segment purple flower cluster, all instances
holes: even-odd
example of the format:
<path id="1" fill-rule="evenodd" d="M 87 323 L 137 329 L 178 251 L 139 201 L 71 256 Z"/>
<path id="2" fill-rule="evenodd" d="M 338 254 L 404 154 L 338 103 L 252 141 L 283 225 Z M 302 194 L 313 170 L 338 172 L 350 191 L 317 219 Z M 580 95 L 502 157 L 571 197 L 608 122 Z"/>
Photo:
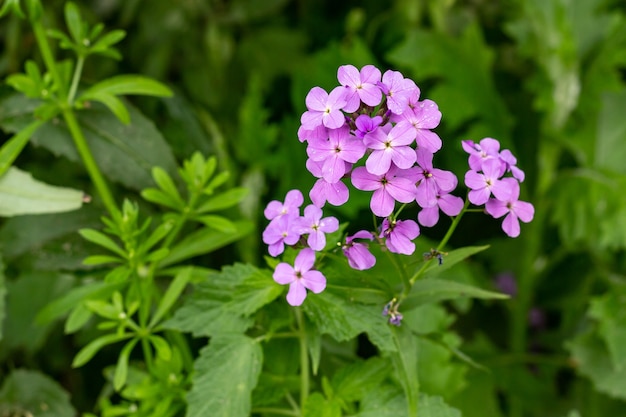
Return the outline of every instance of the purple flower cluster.
<path id="1" fill-rule="evenodd" d="M 505 216 L 502 225 L 503 230 L 509 237 L 517 237 L 520 233 L 519 221 L 530 222 L 534 216 L 534 208 L 531 203 L 519 200 L 520 188 L 520 183 L 524 181 L 525 176 L 523 171 L 516 166 L 517 160 L 508 149 L 500 151 L 500 144 L 497 140 L 490 138 L 484 138 L 478 144 L 468 140 L 462 142 L 463 149 L 469 154 L 468 162 L 470 169 L 465 176 L 465 184 L 470 189 L 468 198 L 471 203 L 478 206 L 485 205 L 485 211 L 493 217 L 498 218 Z"/>
<path id="2" fill-rule="evenodd" d="M 420 226 L 431 227 L 437 224 L 441 212 L 448 216 L 457 216 L 464 208 L 464 199 L 450 194 L 458 185 L 457 177 L 451 172 L 433 166 L 434 155 L 442 148 L 442 141 L 433 129 L 439 125 L 441 114 L 436 103 L 427 99 L 420 100 L 420 88 L 398 71 L 387 70 L 384 74 L 375 66 L 367 65 L 360 70 L 349 64 L 338 68 L 337 78 L 340 85 L 328 92 L 320 87 L 311 88 L 305 100 L 307 110 L 302 114 L 298 137 L 306 146 L 307 159 L 306 168 L 317 179 L 309 193 L 312 204 L 304 208 L 304 215 L 299 215 L 304 196 L 297 190 L 290 191 L 283 202 L 273 201 L 268 204 L 264 214 L 270 222 L 262 235 L 272 257 L 284 252 L 285 245 L 303 247 L 293 266 L 280 262 L 274 273 L 275 282 L 290 285 L 287 301 L 292 305 L 300 305 L 306 297 L 306 289 L 320 293 L 325 287 L 325 277 L 313 268 L 316 253 L 326 246 L 326 233 L 338 231 L 338 220 L 333 217 L 323 217 L 322 209 L 327 203 L 334 206 L 344 205 L 349 199 L 348 180 L 356 190 L 371 192 L 370 207 L 373 214 L 382 219 L 376 232 L 361 230 L 346 238 L 341 248 L 351 268 L 365 270 L 375 265 L 376 260 L 368 248 L 372 241 L 385 245 L 390 252 L 411 255 L 415 250 L 414 240 L 420 235 Z M 529 221 L 533 214 L 531 204 L 519 200 L 519 182 L 523 180 L 523 172 L 517 168 L 514 156 L 507 150 L 499 151 L 499 143 L 493 139 L 484 139 L 478 144 L 468 141 L 463 142 L 464 149 L 470 153 L 470 169 L 465 178 L 465 184 L 470 188 L 469 199 L 473 204 L 486 206 L 486 211 L 494 217 L 506 216 L 503 225 L 505 232 L 512 237 L 520 233 L 518 220 Z M 399 219 L 397 206 L 415 202 L 420 209 L 416 219 Z M 503 177 L 510 172 L 512 177 Z"/>

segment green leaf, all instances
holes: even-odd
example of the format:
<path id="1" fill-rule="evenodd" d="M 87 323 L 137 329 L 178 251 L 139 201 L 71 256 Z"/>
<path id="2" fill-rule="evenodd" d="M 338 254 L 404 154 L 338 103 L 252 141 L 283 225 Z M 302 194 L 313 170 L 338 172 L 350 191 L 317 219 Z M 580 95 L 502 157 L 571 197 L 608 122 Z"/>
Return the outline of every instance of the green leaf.
<path id="1" fill-rule="evenodd" d="M 3 334 L 4 322 L 6 314 L 6 305 L 5 298 L 6 294 L 5 273 L 4 275 L 5 266 L 2 258 L 0 256 L 0 341 L 2 340 Z"/>
<path id="2" fill-rule="evenodd" d="M 109 237 L 103 233 L 93 229 L 80 229 L 79 234 L 85 239 L 89 241 L 113 252 L 117 254 L 122 258 L 125 259 L 127 255 L 125 251 L 116 243 Z"/>
<path id="3" fill-rule="evenodd" d="M 169 361 L 172 357 L 172 350 L 168 342 L 163 338 L 156 335 L 152 335 L 148 338 L 154 347 L 157 353 L 157 356 L 165 361 Z"/>
<path id="4" fill-rule="evenodd" d="M 626 304 L 626 294 L 620 294 L 614 291 L 592 299 L 588 315 L 598 321 L 598 331 L 605 343 L 616 371 L 622 371 L 626 370 L 626 311 L 623 309 Z"/>
<path id="5" fill-rule="evenodd" d="M 314 392 L 308 396 L 306 401 L 302 409 L 302 417 L 341 417 L 341 405 L 337 398 L 333 398 L 329 399 L 319 392 Z"/>
<path id="6" fill-rule="evenodd" d="M 119 263 L 124 261 L 118 257 L 103 255 L 93 255 L 95 256 L 90 256 L 84 259 L 83 262 L 84 265 L 98 265 L 110 263 Z"/>
<path id="7" fill-rule="evenodd" d="M 485 290 L 469 285 L 451 281 L 428 278 L 416 281 L 406 299 L 402 301 L 402 309 L 407 310 L 428 303 L 434 303 L 445 300 L 453 300 L 466 297 L 486 299 L 505 299 L 509 298 L 507 295 Z"/>
<path id="8" fill-rule="evenodd" d="M 96 314 L 104 318 L 115 320 L 120 320 L 123 312 L 115 306 L 106 302 L 102 300 L 86 300 L 84 303 L 87 308 Z"/>
<path id="9" fill-rule="evenodd" d="M 107 334 L 99 337 L 82 348 L 76 355 L 72 363 L 72 367 L 77 368 L 87 363 L 99 350 L 108 345 L 130 338 L 133 334 Z"/>
<path id="10" fill-rule="evenodd" d="M 87 99 L 99 102 L 106 106 L 117 118 L 120 122 L 126 125 L 130 124 L 131 118 L 129 112 L 125 105 L 123 101 L 115 96 L 106 92 L 97 92 L 86 98 L 82 96 L 79 98 L 86 101 Z"/>
<path id="11" fill-rule="evenodd" d="M 81 18 L 79 10 L 77 6 L 72 2 L 67 2 L 64 9 L 65 13 L 65 21 L 69 31 L 74 41 L 78 44 L 83 44 L 83 38 L 85 34 L 83 30 L 84 24 Z"/>
<path id="12" fill-rule="evenodd" d="M 371 359 L 355 361 L 340 369 L 333 375 L 331 382 L 334 391 L 334 395 L 344 401 L 357 401 L 363 399 L 367 393 L 381 384 L 384 379 L 388 376 L 390 369 L 389 361 L 386 358 L 376 357 L 369 358 Z"/>
<path id="13" fill-rule="evenodd" d="M 5 378 L 0 391 L 0 411 L 7 412 L 6 415 L 44 417 L 76 416 L 77 412 L 71 404 L 69 395 L 59 384 L 49 377 L 37 371 L 15 369 Z M 16 414 L 12 414 L 10 410 L 16 410 Z"/>
<path id="14" fill-rule="evenodd" d="M 391 330 L 382 314 L 382 306 L 365 305 L 349 301 L 328 291 L 318 294 L 310 294 L 303 304 L 303 308 L 308 317 L 318 326 L 320 332 L 328 334 L 338 341 L 346 341 L 354 338 L 361 333 L 366 333 L 372 342 L 380 349 L 387 352 L 395 350 Z"/>
<path id="15" fill-rule="evenodd" d="M 481 252 L 489 248 L 488 244 L 483 246 L 469 246 L 454 250 L 443 256 L 443 262 L 440 266 L 436 259 L 431 260 L 429 265 L 424 272 L 425 276 L 431 277 L 435 277 L 441 273 L 449 269 L 458 263 L 477 253 Z"/>
<path id="16" fill-rule="evenodd" d="M 169 285 L 165 293 L 161 299 L 156 311 L 150 321 L 149 327 L 152 327 L 161 321 L 162 318 L 166 315 L 177 300 L 191 279 L 193 268 L 189 267 L 182 270 L 176 275 L 174 279 Z"/>
<path id="17" fill-rule="evenodd" d="M 419 409 L 420 417 L 462 417 L 461 412 L 455 408 L 451 407 L 445 403 L 441 397 L 421 394 L 420 396 Z"/>
<path id="18" fill-rule="evenodd" d="M 401 326 L 394 329 L 393 334 L 393 341 L 397 350 L 391 354 L 391 359 L 398 378 L 403 388 L 405 394 L 408 416 L 417 416 L 418 406 L 419 384 L 418 371 L 417 338 L 406 326 Z"/>
<path id="19" fill-rule="evenodd" d="M 237 264 L 225 267 L 220 273 L 211 274 L 202 282 L 195 285 L 193 294 L 174 315 L 174 317 L 164 323 L 162 327 L 191 333 L 195 336 L 212 336 L 227 332 L 243 332 L 253 323 L 247 317 L 275 299 L 282 292 L 283 288 L 274 282 L 269 271 L 258 269 L 252 265 L 242 264 Z"/>
<path id="20" fill-rule="evenodd" d="M 166 171 L 159 167 L 154 167 L 152 170 L 152 176 L 159 188 L 179 204 L 180 207 L 184 207 L 185 203 L 181 197 L 179 192 L 171 177 Z"/>
<path id="21" fill-rule="evenodd" d="M 626 104 L 626 89 L 616 93 L 605 93 L 602 98 L 602 103 L 599 116 L 597 134 L 595 157 L 594 166 L 606 169 L 626 175 L 626 168 L 623 162 L 626 158 L 626 120 L 621 109 L 625 108 Z"/>
<path id="22" fill-rule="evenodd" d="M 196 220 L 202 223 L 208 227 L 224 233 L 232 233 L 237 231 L 236 227 L 234 223 L 230 220 L 224 217 L 216 215 L 204 215 L 196 218 Z"/>
<path id="23" fill-rule="evenodd" d="M 184 208 L 184 203 L 181 205 L 180 201 L 172 197 L 161 190 L 154 188 L 148 188 L 141 191 L 141 197 L 150 202 L 168 207 L 177 211 L 182 211 Z"/>
<path id="24" fill-rule="evenodd" d="M 168 97 L 173 95 L 172 91 L 165 85 L 157 81 L 147 77 L 139 75 L 119 75 L 107 79 L 92 86 L 85 91 L 79 96 L 78 100 L 89 100 L 102 94 L 103 93 L 114 96 L 121 95 L 145 95 L 161 97 Z"/>
<path id="25" fill-rule="evenodd" d="M 190 234 L 183 240 L 175 245 L 171 250 L 168 256 L 160 262 L 162 267 L 168 266 L 196 256 L 208 253 L 225 246 L 238 240 L 252 231 L 253 226 L 251 222 L 243 220 L 233 222 L 236 228 L 236 232 L 232 233 L 225 233 L 205 228 L 199 230 Z"/>
<path id="26" fill-rule="evenodd" d="M 84 303 L 79 303 L 76 307 L 72 309 L 65 323 L 64 330 L 65 334 L 70 334 L 74 333 L 82 328 L 93 316 L 92 310 L 88 309 Z"/>
<path id="27" fill-rule="evenodd" d="M 97 103 L 76 113 L 78 120 L 98 166 L 108 178 L 136 190 L 142 190 L 153 185 L 151 174 L 152 167 L 159 166 L 166 170 L 170 175 L 177 172 L 177 163 L 168 144 L 152 121 L 148 119 L 131 104 L 125 101 L 125 105 L 129 112 L 131 124 L 127 125 L 120 123 L 110 111 Z M 61 121 L 60 123 L 47 123 L 35 132 L 31 140 L 34 145 L 46 148 L 55 154 L 76 162 L 81 161 L 65 123 Z M 39 106 L 39 101 L 26 98 L 19 93 L 0 100 L 0 113 L 9 116 L 0 118 L 0 124 L 7 132 L 17 132 L 31 123 L 33 111 Z"/>
<path id="28" fill-rule="evenodd" d="M 232 207 L 240 202 L 248 193 L 248 189 L 244 188 L 232 188 L 211 198 L 196 209 L 196 213 L 203 213 L 221 210 Z"/>
<path id="29" fill-rule="evenodd" d="M 35 180 L 30 173 L 18 169 L 11 166 L 0 180 L 0 216 L 8 217 L 29 214 L 55 213 L 76 210 L 82 206 L 84 195 L 81 191 L 68 188 L 54 186 Z"/>
<path id="30" fill-rule="evenodd" d="M 262 350 L 258 343 L 243 335 L 230 335 L 228 336 L 218 336 L 211 339 L 209 345 L 201 350 L 199 356 L 194 365 L 193 385 L 186 398 L 188 406 L 186 417 L 249 417 L 251 410 L 251 392 L 256 386 L 263 359 Z"/>
<path id="31" fill-rule="evenodd" d="M 133 349 L 139 340 L 135 338 L 129 341 L 120 352 L 114 374 L 113 382 L 113 386 L 115 391 L 119 392 L 125 384 L 127 379 L 128 371 L 128 364 L 130 355 Z"/>

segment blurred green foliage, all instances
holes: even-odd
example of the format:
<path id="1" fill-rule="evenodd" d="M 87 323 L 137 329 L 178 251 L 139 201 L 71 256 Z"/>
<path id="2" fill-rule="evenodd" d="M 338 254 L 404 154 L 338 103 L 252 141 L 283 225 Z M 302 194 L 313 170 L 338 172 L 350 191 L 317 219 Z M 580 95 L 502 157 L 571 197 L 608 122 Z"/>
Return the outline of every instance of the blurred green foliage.
<path id="1" fill-rule="evenodd" d="M 262 263 L 262 208 L 271 199 L 281 199 L 289 188 L 309 189 L 314 180 L 304 169 L 305 151 L 296 134 L 306 94 L 312 86 L 333 87 L 339 64 L 371 65 L 399 70 L 419 84 L 423 97 L 437 102 L 444 116 L 438 131 L 445 144 L 435 163 L 462 177 L 468 166 L 459 141 L 492 136 L 514 152 L 527 175 L 521 199 L 533 202 L 537 215 L 516 240 L 502 238 L 498 222 L 484 216 L 468 215 L 451 241 L 452 246 L 491 244 L 490 250 L 477 255 L 464 276 L 485 288 L 497 289 L 494 277 L 505 272 L 516 277 L 517 292 L 510 301 L 448 304 L 448 311 L 426 311 L 464 341 L 464 351 L 451 356 L 459 341 L 432 339 L 420 344 L 420 371 L 439 374 L 423 386 L 425 416 L 456 415 L 436 396 L 442 396 L 467 417 L 623 416 L 626 402 L 626 260 L 626 4 L 616 0 L 472 0 L 319 1 L 315 0 L 83 0 L 77 4 L 88 20 L 126 31 L 126 38 L 115 46 L 125 59 L 116 62 L 95 56 L 85 63 L 84 79 L 90 83 L 118 74 L 143 74 L 165 83 L 176 93 L 172 99 L 131 98 L 128 107 L 133 125 L 117 125 L 113 115 L 93 117 L 105 110 L 97 106 L 81 114 L 105 174 L 115 183 L 118 198 L 152 185 L 150 171 L 155 164 L 174 174 L 177 163 L 197 152 L 216 156 L 220 169 L 229 170 L 228 185 L 250 188 L 238 209 L 256 229 L 236 245 L 201 259 L 209 269 L 234 261 Z M 98 385 L 89 381 L 92 373 L 102 380 L 97 363 L 80 370 L 68 370 L 73 354 L 61 339 L 59 326 L 33 327 L 34 308 L 40 308 L 51 295 L 66 291 L 86 267 L 78 265 L 89 251 L 76 243 L 75 228 L 92 227 L 103 210 L 98 207 L 72 213 L 2 220 L 0 246 L 7 266 L 0 283 L 1 376 L 16 367 L 28 366 L 53 375 L 70 392 L 76 409 L 93 408 Z M 35 134 L 32 144 L 15 163 L 47 182 L 89 191 L 92 186 L 53 122 Z M 0 79 L 21 71 L 27 58 L 40 62 L 27 24 L 10 14 L 0 24 Z M 260 353 L 254 342 L 222 338 L 201 352 L 197 370 L 219 366 L 219 372 L 199 381 L 209 386 L 239 354 L 251 365 Z M 28 124 L 22 116 L 34 110 L 4 86 L 0 90 L 0 122 L 5 138 Z M 72 409 L 57 384 L 38 374 L 32 379 L 46 388 L 59 410 Z M 358 225 L 366 211 L 368 200 L 356 199 L 335 211 Z M 0 387 L 0 399 L 26 395 L 22 374 L 16 373 Z M 63 27 L 63 0 L 48 0 L 44 17 L 52 26 Z M 399 401 L 385 386 L 378 386 L 380 395 L 362 401 L 392 405 Z M 132 149 L 124 142 L 125 135 L 151 138 Z M 230 352 L 220 364 L 206 352 L 219 349 Z M 442 227 L 422 231 L 425 238 L 441 238 Z M 311 301 L 307 308 L 324 311 L 344 305 L 323 306 Z M 366 357 L 377 348 L 366 344 L 358 350 Z M 333 390 L 347 392 L 340 381 L 332 380 Z M 376 346 L 385 349 L 386 335 L 378 335 Z M 183 321 L 189 312 L 181 310 L 173 320 Z M 246 324 L 245 314 L 228 318 Z M 28 312 L 18 303 L 29 298 Z M 332 402 L 311 407 L 340 407 Z M 192 415 L 208 415 L 194 407 Z M 256 374 L 241 383 L 251 385 Z M 90 340 L 88 332 L 75 337 Z"/>

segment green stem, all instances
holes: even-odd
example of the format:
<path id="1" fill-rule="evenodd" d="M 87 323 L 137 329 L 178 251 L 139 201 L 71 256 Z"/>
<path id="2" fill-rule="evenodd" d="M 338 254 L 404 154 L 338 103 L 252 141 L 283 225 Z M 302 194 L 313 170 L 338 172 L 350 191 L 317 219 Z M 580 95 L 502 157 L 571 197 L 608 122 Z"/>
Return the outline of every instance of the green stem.
<path id="1" fill-rule="evenodd" d="M 310 387 L 309 386 L 309 363 L 307 339 L 304 319 L 301 308 L 298 307 L 294 309 L 299 333 L 300 355 L 300 408 L 304 407 L 306 401 L 308 397 Z"/>
<path id="2" fill-rule="evenodd" d="M 144 336 L 144 337 L 141 338 L 142 350 L 143 350 L 144 358 L 147 370 L 151 372 L 153 368 L 153 357 L 151 347 L 148 338 Z"/>
<path id="3" fill-rule="evenodd" d="M 68 108 L 63 108 L 63 115 L 77 150 L 82 159 L 86 169 L 100 197 L 113 219 L 119 219 L 121 215 L 110 190 L 95 161 L 82 131 L 72 109 Z"/>
<path id="4" fill-rule="evenodd" d="M 80 79 L 82 75 L 82 71 L 85 60 L 85 57 L 79 56 L 76 63 L 76 66 L 72 80 L 72 81 L 68 95 L 67 102 L 69 106 L 73 105 L 74 100 L 78 87 Z"/>
<path id="5" fill-rule="evenodd" d="M 41 19 L 35 21 L 31 21 L 35 37 L 37 42 L 44 62 L 48 71 L 52 77 L 61 94 L 65 93 L 65 86 L 63 80 L 60 75 L 49 43 Z"/>

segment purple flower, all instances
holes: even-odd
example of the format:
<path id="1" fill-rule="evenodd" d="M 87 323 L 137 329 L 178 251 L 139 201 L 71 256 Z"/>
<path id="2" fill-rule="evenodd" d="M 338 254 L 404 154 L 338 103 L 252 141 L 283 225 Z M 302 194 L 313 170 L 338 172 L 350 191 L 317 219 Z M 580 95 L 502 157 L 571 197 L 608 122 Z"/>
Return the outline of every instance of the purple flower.
<path id="1" fill-rule="evenodd" d="M 412 126 L 408 124 L 393 126 L 387 134 L 384 129 L 378 129 L 368 134 L 364 138 L 364 142 L 367 147 L 374 150 L 366 161 L 366 167 L 369 172 L 376 175 L 382 175 L 388 171 L 392 162 L 398 167 L 402 169 L 408 169 L 415 163 L 416 159 L 415 151 L 409 145 L 413 143 L 416 133 Z"/>
<path id="2" fill-rule="evenodd" d="M 306 163 L 307 169 L 317 178 L 319 178 L 313 186 L 308 195 L 315 206 L 322 208 L 327 201 L 334 206 L 340 206 L 346 203 L 349 197 L 349 191 L 347 187 L 341 180 L 331 184 L 322 178 L 322 163 L 313 161 L 310 158 Z M 345 171 L 349 171 L 351 168 L 351 164 L 346 163 L 346 167 Z"/>
<path id="3" fill-rule="evenodd" d="M 507 178 L 499 179 L 502 174 L 500 159 L 485 159 L 482 164 L 483 172 L 481 173 L 471 170 L 466 173 L 465 178 L 465 183 L 469 189 L 468 197 L 471 203 L 475 205 L 484 205 L 492 194 L 497 200 L 506 201 L 510 198 L 513 188 L 520 186 L 514 178 Z"/>
<path id="4" fill-rule="evenodd" d="M 370 207 L 372 211 L 376 216 L 385 217 L 389 216 L 393 211 L 396 201 L 404 203 L 411 203 L 415 198 L 416 193 L 415 182 L 415 176 L 411 170 L 401 170 L 393 165 L 387 173 L 380 175 L 371 174 L 365 167 L 358 167 L 353 170 L 351 177 L 353 186 L 359 190 L 368 191 L 374 191 L 370 203 Z"/>
<path id="5" fill-rule="evenodd" d="M 473 171 L 481 171 L 483 162 L 490 159 L 499 159 L 500 142 L 492 138 L 484 138 L 477 144 L 470 140 L 466 140 L 462 141 L 462 147 L 469 154 L 468 163 L 470 167 Z M 503 176 L 504 171 L 497 176 Z"/>
<path id="6" fill-rule="evenodd" d="M 378 237 L 385 238 L 385 244 L 389 251 L 391 252 L 409 255 L 413 254 L 415 250 L 415 245 L 412 241 L 419 236 L 420 232 L 418 224 L 412 220 L 395 220 L 390 222 L 386 217 L 381 226 L 381 233 Z"/>
<path id="7" fill-rule="evenodd" d="M 432 162 L 433 154 L 427 150 L 422 148 L 417 148 L 416 153 L 417 163 L 421 169 L 419 170 L 418 179 L 419 183 L 416 192 L 416 200 L 419 206 L 423 208 L 431 207 L 437 205 L 437 196 L 440 192 L 445 193 L 452 191 L 457 186 L 457 180 L 455 175 L 451 172 L 434 168 Z"/>
<path id="8" fill-rule="evenodd" d="M 300 207 L 303 203 L 303 196 L 300 190 L 295 189 L 288 192 L 285 198 L 284 204 L 276 200 L 269 202 L 264 211 L 265 216 L 269 221 L 279 216 L 287 214 L 298 216 Z"/>
<path id="9" fill-rule="evenodd" d="M 507 171 L 512 173 L 513 177 L 517 179 L 519 182 L 523 182 L 525 178 L 525 173 L 520 169 L 516 166 L 517 160 L 510 150 L 505 149 L 500 152 L 499 156 L 501 160 L 505 163 Z"/>
<path id="10" fill-rule="evenodd" d="M 408 107 L 409 101 L 418 88 L 413 80 L 407 78 L 405 79 L 401 73 L 397 71 L 388 70 L 383 74 L 382 81 L 378 83 L 378 85 L 387 98 L 387 106 L 390 111 L 396 114 L 402 114 L 404 110 Z"/>
<path id="11" fill-rule="evenodd" d="M 361 159 L 365 153 L 366 149 L 362 141 L 351 135 L 348 127 L 344 125 L 342 128 L 329 130 L 329 139 L 312 139 L 308 141 L 307 154 L 314 161 L 323 163 L 322 168 L 322 178 L 330 183 L 334 183 L 340 180 L 346 172 L 346 166 L 345 162 L 354 163 Z"/>
<path id="12" fill-rule="evenodd" d="M 275 218 L 268 224 L 262 235 L 263 242 L 268 245 L 269 245 L 268 250 L 271 256 L 275 257 L 283 253 L 285 244 L 290 245 L 295 245 L 299 240 L 301 235 L 298 231 L 300 226 L 299 221 L 299 217 L 291 215 L 284 215 Z"/>
<path id="13" fill-rule="evenodd" d="M 439 219 L 439 212 L 440 210 L 449 216 L 455 216 L 459 214 L 463 208 L 464 202 L 462 198 L 446 193 L 439 191 L 436 197 L 436 203 L 434 206 L 423 208 L 418 214 L 418 221 L 422 226 L 431 227 L 437 223 Z"/>
<path id="14" fill-rule="evenodd" d="M 326 286 L 326 279 L 321 272 L 312 269 L 315 261 L 315 252 L 311 249 L 305 248 L 296 256 L 293 267 L 286 263 L 278 263 L 273 274 L 273 279 L 278 283 L 282 285 L 290 285 L 289 290 L 286 298 L 288 303 L 293 306 L 298 306 L 302 304 L 307 295 L 307 289 L 317 294 L 323 291 Z"/>
<path id="15" fill-rule="evenodd" d="M 418 103 L 414 106 L 409 105 L 409 108 L 396 118 L 399 125 L 407 123 L 411 125 L 416 131 L 416 141 L 418 148 L 422 148 L 434 154 L 442 148 L 442 142 L 438 135 L 430 130 L 436 128 L 439 124 L 442 115 L 438 108 L 437 104 L 431 100 L 425 100 Z"/>
<path id="16" fill-rule="evenodd" d="M 344 86 L 347 91 L 346 97 L 347 103 L 344 107 L 344 111 L 351 113 L 356 111 L 360 106 L 361 102 L 373 107 L 379 105 L 382 99 L 382 93 L 377 84 L 381 79 L 381 73 L 379 69 L 372 65 L 367 65 L 362 68 L 360 72 L 353 65 L 343 65 L 338 68 L 337 77 L 340 84 Z"/>
<path id="17" fill-rule="evenodd" d="M 501 273 L 495 277 L 495 285 L 497 289 L 503 293 L 513 297 L 517 296 L 517 283 L 514 276 L 510 273 Z"/>
<path id="18" fill-rule="evenodd" d="M 325 233 L 331 233 L 337 231 L 339 227 L 339 221 L 334 217 L 330 217 L 322 218 L 323 213 L 321 208 L 317 207 L 314 205 L 308 205 L 304 210 L 304 216 L 299 219 L 301 227 L 296 230 L 302 235 L 308 234 L 307 242 L 311 249 L 318 251 L 322 250 L 325 247 L 326 243 Z"/>
<path id="19" fill-rule="evenodd" d="M 380 116 L 371 117 L 365 114 L 362 114 L 357 117 L 355 121 L 356 129 L 355 133 L 357 137 L 362 138 L 367 134 L 374 131 L 379 127 L 383 120 L 384 119 Z"/>
<path id="20" fill-rule="evenodd" d="M 341 127 L 345 122 L 345 116 L 341 110 L 346 103 L 345 96 L 345 89 L 342 87 L 337 87 L 328 94 L 322 87 L 313 87 L 307 95 L 306 100 L 307 111 L 302 114 L 301 121 L 303 128 L 308 130 L 312 130 L 321 125 L 331 129 L 335 129 Z"/>
<path id="21" fill-rule="evenodd" d="M 514 179 L 510 179 L 510 194 L 508 198 L 504 200 L 496 199 L 489 199 L 486 203 L 485 208 L 486 212 L 495 218 L 499 218 L 505 215 L 502 225 L 503 230 L 509 237 L 517 237 L 520 233 L 520 229 L 519 220 L 526 223 L 530 222 L 534 216 L 534 206 L 530 203 L 518 200 L 520 191 L 519 184 Z"/>
<path id="22" fill-rule="evenodd" d="M 365 270 L 374 266 L 376 262 L 376 258 L 370 252 L 367 244 L 354 241 L 354 239 L 364 239 L 373 240 L 374 236 L 368 231 L 362 230 L 351 236 L 346 237 L 346 242 L 342 247 L 343 252 L 347 259 L 350 267 L 357 270 Z"/>
<path id="23" fill-rule="evenodd" d="M 306 129 L 301 125 L 298 130 L 298 137 L 300 142 L 304 142 L 313 139 L 328 139 L 328 129 L 323 125 L 319 125 L 312 129 Z"/>

